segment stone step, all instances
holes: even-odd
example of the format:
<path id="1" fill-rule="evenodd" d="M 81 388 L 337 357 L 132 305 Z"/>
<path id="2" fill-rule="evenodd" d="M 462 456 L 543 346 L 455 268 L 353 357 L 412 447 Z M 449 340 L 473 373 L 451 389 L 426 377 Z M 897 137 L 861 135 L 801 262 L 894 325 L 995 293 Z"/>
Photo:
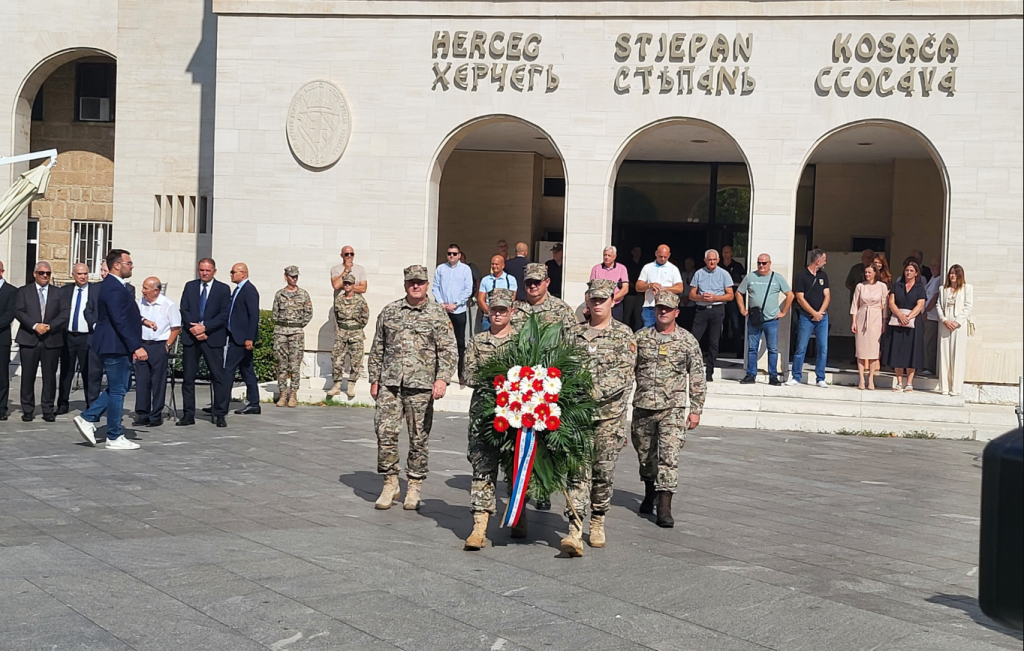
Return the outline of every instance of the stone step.
<path id="1" fill-rule="evenodd" d="M 796 386 L 772 386 L 767 383 L 767 379 L 746 385 L 737 382 L 724 377 L 708 384 L 708 395 L 793 398 L 798 399 L 858 402 L 877 404 L 929 405 L 947 407 L 963 407 L 965 402 L 962 396 L 944 396 L 936 392 L 918 389 L 911 392 L 895 392 L 891 390 L 891 385 L 887 388 L 879 388 L 874 391 L 860 390 L 855 387 L 830 385 L 828 389 L 822 389 L 812 384 L 803 384 Z"/>

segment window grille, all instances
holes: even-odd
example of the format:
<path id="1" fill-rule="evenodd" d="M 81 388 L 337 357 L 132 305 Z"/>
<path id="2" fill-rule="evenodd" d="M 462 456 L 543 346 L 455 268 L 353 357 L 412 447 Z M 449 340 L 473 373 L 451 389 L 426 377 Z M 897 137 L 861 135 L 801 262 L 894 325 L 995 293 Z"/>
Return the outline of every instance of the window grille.
<path id="1" fill-rule="evenodd" d="M 100 273 L 100 265 L 106 253 L 110 250 L 112 239 L 111 235 L 112 227 L 111 222 L 72 221 L 72 264 L 84 263 L 88 266 L 90 276 L 98 277 Z"/>

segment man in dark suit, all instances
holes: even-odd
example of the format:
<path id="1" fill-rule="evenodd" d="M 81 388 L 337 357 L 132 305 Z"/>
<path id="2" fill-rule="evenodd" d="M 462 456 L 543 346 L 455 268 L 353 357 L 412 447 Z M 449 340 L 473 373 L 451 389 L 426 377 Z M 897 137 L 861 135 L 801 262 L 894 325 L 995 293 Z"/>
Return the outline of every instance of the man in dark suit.
<path id="1" fill-rule="evenodd" d="M 133 265 L 129 252 L 121 249 L 112 249 L 106 256 L 109 273 L 96 289 L 98 294 L 97 319 L 92 340 L 92 347 L 102 361 L 108 385 L 91 406 L 73 419 L 76 428 L 85 440 L 92 445 L 96 444 L 96 424 L 103 413 L 107 414 L 107 434 L 106 449 L 111 450 L 137 450 L 141 446 L 122 435 L 122 420 L 124 400 L 129 387 L 133 359 L 146 360 L 148 355 L 141 338 L 142 324 L 139 308 L 126 287 L 127 278 L 132 275 Z"/>
<path id="2" fill-rule="evenodd" d="M 98 288 L 88 282 L 89 270 L 87 265 L 78 262 L 71 271 L 74 283 L 61 288 L 66 295 L 71 309 L 64 344 L 61 351 L 59 388 L 56 415 L 68 414 L 70 394 L 76 366 L 83 380 L 85 397 L 87 408 L 98 397 L 100 388 L 100 378 L 91 372 L 90 355 L 90 345 L 96 318 L 96 306 L 98 295 Z"/>
<path id="3" fill-rule="evenodd" d="M 247 405 L 234 413 L 238 414 L 260 414 L 261 410 L 259 402 L 258 383 L 253 364 L 253 348 L 258 336 L 259 316 L 259 294 L 256 288 L 248 279 L 248 269 L 244 263 L 236 263 L 231 270 L 231 280 L 237 285 L 231 297 L 228 321 L 228 331 L 229 337 L 225 368 L 225 375 L 230 387 L 233 382 L 235 368 L 239 370 L 247 390 Z M 223 397 L 222 411 L 226 413 L 229 405 L 230 391 Z"/>
<path id="4" fill-rule="evenodd" d="M 224 347 L 227 341 L 227 324 L 231 300 L 231 292 L 227 284 L 215 280 L 216 264 L 211 258 L 202 258 L 197 269 L 199 278 L 186 283 L 180 302 L 183 376 L 182 388 L 183 418 L 177 422 L 177 426 L 193 425 L 195 421 L 195 382 L 198 371 L 200 355 L 204 358 L 210 371 L 214 394 L 211 410 L 213 421 L 218 427 L 226 427 L 225 417 L 230 396 L 231 383 L 225 373 Z"/>
<path id="5" fill-rule="evenodd" d="M 3 277 L 5 271 L 4 264 L 0 260 L 0 422 L 8 419 L 10 374 L 9 376 L 11 340 L 11 326 L 15 318 L 15 307 L 17 288 L 6 281 Z"/>
<path id="6" fill-rule="evenodd" d="M 52 270 L 48 262 L 38 262 L 34 271 L 35 282 L 20 288 L 16 294 L 15 313 L 20 325 L 16 340 L 19 345 L 22 368 L 21 395 L 22 420 L 29 423 L 34 419 L 35 403 L 35 382 L 37 371 L 42 365 L 42 393 L 40 402 L 44 421 L 55 422 L 54 403 L 57 392 L 57 369 L 70 309 L 66 294 L 50 284 Z"/>
<path id="7" fill-rule="evenodd" d="M 505 266 L 505 272 L 516 278 L 518 288 L 517 290 L 517 300 L 522 301 L 526 301 L 525 284 L 525 268 L 529 261 L 529 246 L 523 242 L 518 242 L 515 247 L 516 256 L 506 261 Z"/>

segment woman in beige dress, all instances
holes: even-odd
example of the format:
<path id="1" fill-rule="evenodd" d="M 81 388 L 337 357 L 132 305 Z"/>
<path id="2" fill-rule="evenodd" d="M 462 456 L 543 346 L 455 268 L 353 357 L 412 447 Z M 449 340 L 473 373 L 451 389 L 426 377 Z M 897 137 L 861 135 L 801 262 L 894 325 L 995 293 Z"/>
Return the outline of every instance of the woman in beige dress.
<path id="1" fill-rule="evenodd" d="M 940 291 L 936 305 L 936 310 L 939 321 L 939 360 L 938 369 L 942 395 L 961 395 L 966 361 L 970 316 L 973 306 L 973 287 L 965 282 L 965 274 L 962 266 L 955 264 L 949 268 L 946 281 Z"/>
<path id="2" fill-rule="evenodd" d="M 868 374 L 867 390 L 875 390 L 874 379 L 879 369 L 880 347 L 880 339 L 884 328 L 887 298 L 889 290 L 885 283 L 879 281 L 877 270 L 872 266 L 867 266 L 864 271 L 865 281 L 856 286 L 850 312 L 852 317 L 851 329 L 855 336 L 855 344 L 859 378 L 859 389 L 865 389 L 865 370 Z"/>

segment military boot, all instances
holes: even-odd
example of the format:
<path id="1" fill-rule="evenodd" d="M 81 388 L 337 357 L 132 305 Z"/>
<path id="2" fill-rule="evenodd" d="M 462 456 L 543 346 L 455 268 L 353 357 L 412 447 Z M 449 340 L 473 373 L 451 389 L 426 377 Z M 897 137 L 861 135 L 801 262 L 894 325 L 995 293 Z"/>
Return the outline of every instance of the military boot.
<path id="1" fill-rule="evenodd" d="M 474 527 L 470 535 L 465 542 L 464 550 L 471 551 L 479 550 L 485 547 L 487 543 L 486 532 L 489 516 L 488 512 L 474 512 Z"/>
<path id="2" fill-rule="evenodd" d="M 355 389 L 356 379 L 353 378 L 348 381 L 346 392 L 346 395 L 351 399 L 355 397 Z"/>
<path id="3" fill-rule="evenodd" d="M 674 527 L 674 520 L 671 511 L 673 493 L 666 491 L 659 491 L 657 495 L 657 512 L 656 523 L 659 527 L 668 528 Z"/>
<path id="4" fill-rule="evenodd" d="M 341 382 L 339 381 L 334 383 L 331 389 L 327 391 L 327 395 L 332 397 L 337 396 L 341 393 Z"/>
<path id="5" fill-rule="evenodd" d="M 570 516 L 569 529 L 569 534 L 560 541 L 560 550 L 571 557 L 581 557 L 583 554 L 582 529 L 582 523 L 574 518 Z"/>
<path id="6" fill-rule="evenodd" d="M 640 505 L 638 512 L 641 514 L 650 514 L 654 513 L 655 500 L 656 494 L 655 486 L 653 481 L 644 480 L 645 488 L 645 495 L 643 500 Z"/>
<path id="7" fill-rule="evenodd" d="M 423 480 L 415 479 L 410 479 L 408 485 L 406 497 L 403 506 L 403 510 L 418 510 L 421 505 L 420 498 L 422 483 Z"/>
<path id="8" fill-rule="evenodd" d="M 289 390 L 282 388 L 280 394 L 280 396 L 276 404 L 277 407 L 286 407 L 288 400 Z"/>
<path id="9" fill-rule="evenodd" d="M 606 545 L 605 528 L 604 530 L 605 515 L 592 514 L 590 525 L 589 546 L 596 548 L 602 548 Z"/>
<path id="10" fill-rule="evenodd" d="M 397 475 L 386 475 L 385 482 L 381 494 L 375 503 L 375 508 L 381 510 L 390 509 L 393 502 L 398 500 L 400 493 L 400 487 Z"/>
<path id="11" fill-rule="evenodd" d="M 516 539 L 524 539 L 528 537 L 527 511 L 524 509 L 515 525 L 511 527 L 511 538 Z"/>
<path id="12" fill-rule="evenodd" d="M 294 389 L 290 391 L 287 406 L 292 408 L 297 407 L 297 390 Z"/>

